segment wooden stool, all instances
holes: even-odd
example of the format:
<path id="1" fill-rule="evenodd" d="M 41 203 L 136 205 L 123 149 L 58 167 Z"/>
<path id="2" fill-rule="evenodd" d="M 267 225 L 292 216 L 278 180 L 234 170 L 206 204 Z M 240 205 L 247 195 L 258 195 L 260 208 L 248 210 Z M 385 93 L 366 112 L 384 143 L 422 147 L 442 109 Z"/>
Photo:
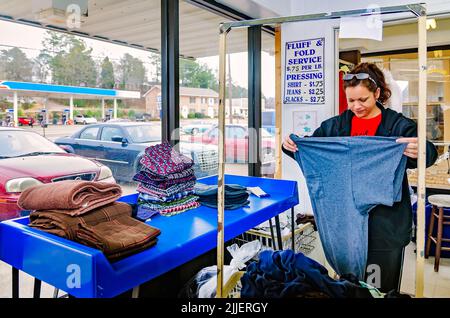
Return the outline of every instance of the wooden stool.
<path id="1" fill-rule="evenodd" d="M 450 225 L 450 221 L 444 221 L 450 218 L 450 216 L 444 215 L 444 208 L 450 208 L 450 195 L 432 195 L 428 197 L 428 201 L 432 204 L 432 209 L 429 222 L 429 228 L 427 238 L 426 249 L 425 254 L 425 258 L 428 258 L 432 240 L 436 244 L 435 259 L 434 271 L 436 272 L 439 270 L 439 266 L 441 251 L 450 251 L 450 247 L 442 247 L 442 242 L 450 242 L 450 238 L 443 238 L 443 225 Z M 433 232 L 435 220 L 435 216 L 438 221 L 437 236 L 433 238 Z M 440 213 L 436 214 L 436 209 L 438 209 Z"/>

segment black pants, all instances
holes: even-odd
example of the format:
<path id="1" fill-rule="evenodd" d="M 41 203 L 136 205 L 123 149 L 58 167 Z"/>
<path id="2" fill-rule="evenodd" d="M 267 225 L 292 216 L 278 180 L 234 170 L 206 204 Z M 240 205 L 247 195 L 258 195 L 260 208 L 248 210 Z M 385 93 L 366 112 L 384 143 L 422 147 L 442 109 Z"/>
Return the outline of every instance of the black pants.
<path id="1" fill-rule="evenodd" d="M 386 293 L 393 290 L 400 292 L 400 287 L 403 267 L 404 247 L 399 248 L 382 250 L 370 249 L 369 248 L 366 275 L 366 282 L 377 287 L 382 292 Z"/>

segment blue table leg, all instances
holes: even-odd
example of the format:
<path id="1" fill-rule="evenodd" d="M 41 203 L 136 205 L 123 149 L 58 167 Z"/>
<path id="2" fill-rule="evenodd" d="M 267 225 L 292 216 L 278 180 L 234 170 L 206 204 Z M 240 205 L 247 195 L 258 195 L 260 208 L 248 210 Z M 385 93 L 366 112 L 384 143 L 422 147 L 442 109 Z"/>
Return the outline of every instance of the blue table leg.
<path id="1" fill-rule="evenodd" d="M 294 213 L 294 209 L 292 206 L 291 211 L 291 235 L 292 249 L 294 253 L 296 252 L 295 249 L 295 224 Z"/>
<path id="2" fill-rule="evenodd" d="M 279 250 L 283 250 L 282 242 L 281 231 L 280 223 L 279 219 L 279 215 L 277 215 L 275 216 L 276 230 L 277 234 L 278 248 Z"/>
<path id="3" fill-rule="evenodd" d="M 40 280 L 36 278 L 34 280 L 34 289 L 33 298 L 40 298 L 41 292 L 41 284 L 42 284 L 41 280 Z"/>
<path id="4" fill-rule="evenodd" d="M 12 270 L 12 298 L 19 298 L 19 270 L 13 267 Z"/>

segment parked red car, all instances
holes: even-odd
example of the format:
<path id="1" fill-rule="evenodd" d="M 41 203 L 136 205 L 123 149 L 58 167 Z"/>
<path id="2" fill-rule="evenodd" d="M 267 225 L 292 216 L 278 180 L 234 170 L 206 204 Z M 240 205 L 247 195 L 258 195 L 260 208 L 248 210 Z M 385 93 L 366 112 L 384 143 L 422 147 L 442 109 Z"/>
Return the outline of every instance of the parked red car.
<path id="1" fill-rule="evenodd" d="M 227 163 L 244 163 L 248 162 L 248 127 L 240 125 L 228 124 L 225 129 L 225 155 Z M 263 163 L 267 163 L 273 161 L 275 157 L 275 141 L 273 136 L 265 129 L 261 127 L 260 134 L 262 141 L 261 155 L 260 158 Z M 218 128 L 216 124 L 202 134 L 182 136 L 182 140 L 188 142 L 218 145 Z"/>
<path id="2" fill-rule="evenodd" d="M 90 181 L 115 182 L 111 170 L 107 167 L 95 161 L 84 158 L 67 152 L 50 141 L 36 133 L 23 130 L 24 129 L 0 127 L 0 220 L 4 220 L 14 218 L 21 216 L 21 209 L 16 205 L 21 192 L 30 187 L 41 184 L 61 181 L 66 180 L 83 180 Z"/>
<path id="3" fill-rule="evenodd" d="M 35 120 L 31 117 L 20 117 L 18 118 L 19 126 L 33 126 L 33 125 L 35 122 Z"/>

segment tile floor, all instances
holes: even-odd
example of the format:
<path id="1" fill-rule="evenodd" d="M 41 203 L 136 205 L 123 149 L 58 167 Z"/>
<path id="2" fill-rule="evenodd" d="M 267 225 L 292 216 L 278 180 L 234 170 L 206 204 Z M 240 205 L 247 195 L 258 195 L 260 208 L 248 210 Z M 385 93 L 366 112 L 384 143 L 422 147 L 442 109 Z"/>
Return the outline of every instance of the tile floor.
<path id="1" fill-rule="evenodd" d="M 450 259 L 446 258 L 441 259 L 439 272 L 434 272 L 434 257 L 425 260 L 425 277 L 424 296 L 428 298 L 450 298 Z M 414 251 L 416 245 L 412 243 L 405 249 L 405 255 L 401 288 L 401 292 L 415 296 L 415 259 L 416 255 Z M 0 298 L 11 298 L 11 267 L 0 261 Z M 33 278 L 22 272 L 20 274 L 20 298 L 31 298 L 33 293 Z M 324 254 L 320 244 L 320 240 L 316 238 L 315 247 L 308 256 L 323 264 L 326 263 Z M 49 298 L 53 297 L 54 291 L 54 287 L 44 283 L 42 285 L 41 298 Z M 60 291 L 59 296 L 65 294 Z M 331 271 L 329 266 L 325 265 Z"/>

